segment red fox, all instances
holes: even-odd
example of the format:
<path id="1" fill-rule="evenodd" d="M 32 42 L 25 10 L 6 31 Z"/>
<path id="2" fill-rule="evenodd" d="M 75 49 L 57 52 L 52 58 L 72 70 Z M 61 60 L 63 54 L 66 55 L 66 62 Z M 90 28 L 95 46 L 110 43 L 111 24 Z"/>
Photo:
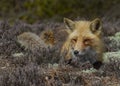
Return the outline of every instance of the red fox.
<path id="1" fill-rule="evenodd" d="M 64 17 L 64 22 L 66 26 L 66 30 L 69 35 L 68 36 L 68 37 L 63 45 L 61 52 L 64 53 L 66 52 L 65 60 L 69 60 L 73 58 L 78 58 L 82 60 L 80 61 L 84 61 L 83 62 L 88 60 L 93 64 L 97 62 L 98 60 L 98 62 L 102 62 L 103 60 L 102 56 L 104 51 L 104 45 L 102 39 L 102 24 L 99 18 L 94 19 L 96 20 L 90 21 L 73 21 L 69 19 L 65 18 Z"/>
<path id="2" fill-rule="evenodd" d="M 40 37 L 34 33 L 30 32 L 25 32 L 17 36 L 18 42 L 22 45 L 20 46 L 24 46 L 26 50 L 27 49 L 32 50 L 33 51 L 40 48 L 46 48 L 51 47 L 55 44 L 55 40 L 53 32 L 49 30 L 50 31 L 46 31 L 42 32 L 42 35 L 41 33 Z"/>

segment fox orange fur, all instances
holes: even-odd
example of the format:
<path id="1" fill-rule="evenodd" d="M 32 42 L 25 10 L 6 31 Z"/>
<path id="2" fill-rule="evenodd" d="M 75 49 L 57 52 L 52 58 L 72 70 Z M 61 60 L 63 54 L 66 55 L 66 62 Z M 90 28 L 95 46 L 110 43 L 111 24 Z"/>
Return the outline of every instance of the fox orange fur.
<path id="1" fill-rule="evenodd" d="M 98 18 L 97 18 L 92 21 L 73 21 L 67 18 L 64 18 L 64 22 L 66 26 L 66 30 L 68 33 L 69 34 L 68 37 L 63 45 L 61 52 L 64 53 L 66 52 L 65 60 L 68 60 L 74 57 L 81 56 L 85 54 L 87 54 L 85 53 L 91 51 L 91 49 L 94 50 L 92 51 L 97 53 L 97 59 L 95 60 L 100 61 L 102 61 L 103 60 L 102 55 L 104 51 L 104 45 L 102 39 L 102 24 L 100 19 Z"/>
<path id="2" fill-rule="evenodd" d="M 53 31 L 49 30 L 45 31 L 43 31 L 40 36 L 40 37 L 46 44 L 51 46 L 55 45 L 56 42 L 55 37 Z"/>

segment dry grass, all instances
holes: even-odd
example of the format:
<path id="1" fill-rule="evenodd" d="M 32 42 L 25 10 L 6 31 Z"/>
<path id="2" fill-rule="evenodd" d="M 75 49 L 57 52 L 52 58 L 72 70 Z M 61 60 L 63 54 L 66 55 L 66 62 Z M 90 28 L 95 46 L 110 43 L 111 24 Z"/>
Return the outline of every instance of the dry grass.
<path id="1" fill-rule="evenodd" d="M 59 66 L 58 63 L 59 65 L 60 58 L 63 58 L 60 55 L 60 49 L 63 42 L 66 38 L 67 34 L 63 31 L 64 29 L 64 25 L 60 23 L 51 23 L 45 24 L 43 23 L 31 25 L 23 23 L 24 22 L 15 22 L 15 24 L 14 25 L 10 25 L 7 21 L 3 21 L 1 22 L 0 23 L 0 86 L 119 86 L 120 84 L 120 71 L 119 64 L 120 66 L 120 61 L 118 58 L 117 62 L 113 60 L 112 59 L 110 63 L 105 63 L 98 71 L 91 73 L 82 72 L 83 68 L 85 70 L 87 69 L 84 67 L 75 67 L 68 65 L 63 64 Z M 57 41 L 58 45 L 56 45 L 51 49 L 42 49 L 35 51 L 25 50 L 23 46 L 22 48 L 20 45 L 17 41 L 17 36 L 22 33 L 28 31 L 33 32 L 39 35 L 41 32 L 49 28 L 54 31 Z M 120 22 L 114 23 L 109 23 L 105 22 L 104 25 L 104 30 L 103 30 L 105 34 L 104 40 L 106 45 L 106 51 L 114 51 L 115 48 L 120 46 L 114 46 L 110 47 L 108 43 L 112 43 L 112 40 L 108 39 L 108 36 L 114 35 L 116 32 L 120 31 L 119 24 Z"/>

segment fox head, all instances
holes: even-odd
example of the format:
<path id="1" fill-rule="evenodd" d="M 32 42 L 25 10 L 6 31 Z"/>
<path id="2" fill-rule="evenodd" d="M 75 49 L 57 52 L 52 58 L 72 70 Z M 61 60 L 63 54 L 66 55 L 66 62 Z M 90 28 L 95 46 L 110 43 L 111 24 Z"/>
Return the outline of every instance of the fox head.
<path id="1" fill-rule="evenodd" d="M 71 53 L 73 57 L 77 57 L 86 55 L 87 54 L 92 51 L 93 51 L 95 55 L 98 54 L 98 55 L 102 53 L 102 51 L 103 47 L 101 39 L 102 29 L 102 23 L 100 19 L 98 18 L 97 18 L 92 21 L 73 21 L 69 19 L 65 18 L 64 17 L 64 22 L 67 29 L 65 30 L 69 33 L 67 41 L 69 45 L 70 54 Z M 102 58 L 96 58 L 100 60 Z"/>

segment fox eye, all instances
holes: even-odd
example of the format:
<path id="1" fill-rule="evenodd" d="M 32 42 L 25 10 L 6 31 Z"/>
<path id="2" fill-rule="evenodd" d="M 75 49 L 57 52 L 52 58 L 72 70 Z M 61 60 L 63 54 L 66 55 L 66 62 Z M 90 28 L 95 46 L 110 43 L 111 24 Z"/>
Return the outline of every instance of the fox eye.
<path id="1" fill-rule="evenodd" d="M 90 39 L 86 39 L 82 42 L 86 45 L 88 45 L 90 43 Z"/>
<path id="2" fill-rule="evenodd" d="M 77 38 L 73 38 L 71 41 L 75 43 L 77 42 Z"/>

